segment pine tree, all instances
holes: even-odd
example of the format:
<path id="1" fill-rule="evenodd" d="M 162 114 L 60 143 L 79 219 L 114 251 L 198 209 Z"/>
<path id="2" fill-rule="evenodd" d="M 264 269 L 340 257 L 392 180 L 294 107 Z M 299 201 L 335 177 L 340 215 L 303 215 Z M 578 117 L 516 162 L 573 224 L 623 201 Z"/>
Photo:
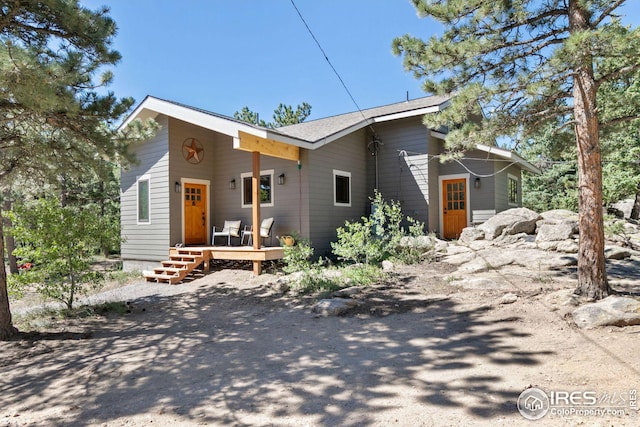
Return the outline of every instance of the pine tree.
<path id="1" fill-rule="evenodd" d="M 0 7 L 0 189 L 4 190 L 17 181 L 21 184 L 53 181 L 63 174 L 80 175 L 88 168 L 101 163 L 103 159 L 114 160 L 127 160 L 126 147 L 131 138 L 144 137 L 154 128 L 136 123 L 127 134 L 114 134 L 115 125 L 134 103 L 130 98 L 118 99 L 111 93 L 102 94 L 98 92 L 112 80 L 112 74 L 101 70 L 118 63 L 120 54 L 110 47 L 117 27 L 104 8 L 93 11 L 79 5 L 77 0 L 23 0 L 3 3 Z M 0 261 L 0 340 L 17 333 L 12 323 L 7 292 L 5 264 Z M 3 220 L 0 211 L 0 259 L 4 260 Z"/>
<path id="2" fill-rule="evenodd" d="M 302 123 L 311 113 L 311 105 L 305 102 L 296 106 L 295 111 L 292 106 L 281 103 L 279 105 L 274 111 L 273 118 L 273 122 L 267 122 L 259 118 L 258 113 L 252 111 L 247 106 L 243 107 L 241 111 L 236 111 L 233 117 L 248 123 L 256 124 L 263 127 L 274 128 L 300 123 Z"/>
<path id="3" fill-rule="evenodd" d="M 419 78 L 424 78 L 424 90 L 437 94 L 456 93 L 449 108 L 440 114 L 424 120 L 432 127 L 448 126 L 450 130 L 446 143 L 451 150 L 468 147 L 478 142 L 486 143 L 501 136 L 510 136 L 520 141 L 545 124 L 552 123 L 574 127 L 576 138 L 579 190 L 578 198 L 580 239 L 578 258 L 578 286 L 575 293 L 591 299 L 603 298 L 610 293 L 605 267 L 600 130 L 610 125 L 637 118 L 637 110 L 607 115 L 597 104 L 597 92 L 602 85 L 631 75 L 640 68 L 640 35 L 637 29 L 631 30 L 622 26 L 615 13 L 625 0 L 463 0 L 412 0 L 420 16 L 429 16 L 441 22 L 445 28 L 443 36 L 434 36 L 427 41 L 408 35 L 397 38 L 393 43 L 394 53 L 404 56 L 404 66 Z"/>

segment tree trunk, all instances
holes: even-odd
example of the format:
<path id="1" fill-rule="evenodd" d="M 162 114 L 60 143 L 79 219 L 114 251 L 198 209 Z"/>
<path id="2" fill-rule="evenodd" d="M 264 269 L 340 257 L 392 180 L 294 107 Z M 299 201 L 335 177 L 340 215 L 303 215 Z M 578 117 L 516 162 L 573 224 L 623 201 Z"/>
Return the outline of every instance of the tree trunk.
<path id="1" fill-rule="evenodd" d="M 10 219 L 8 217 L 4 217 L 5 235 L 4 234 L 6 248 L 6 252 L 9 262 L 9 272 L 12 274 L 19 274 L 17 259 L 14 254 L 15 246 L 15 240 L 13 236 L 8 232 L 6 230 L 11 228 L 12 224 Z M 12 209 L 12 201 L 10 192 L 6 191 L 3 195 L 3 208 L 6 213 Z"/>
<path id="2" fill-rule="evenodd" d="M 607 279 L 604 252 L 604 237 L 601 153 L 599 143 L 599 130 L 596 97 L 597 87 L 594 76 L 592 55 L 586 52 L 582 62 L 574 69 L 574 115 L 578 154 L 579 212 L 578 286 L 574 292 L 589 299 L 600 299 L 609 295 L 610 291 Z M 588 29 L 589 12 L 581 6 L 577 0 L 569 0 L 569 26 L 572 33 Z"/>
<path id="3" fill-rule="evenodd" d="M 640 185 L 639 183 L 635 197 L 635 201 L 633 207 L 631 211 L 630 218 L 636 220 L 640 219 Z"/>
<path id="4" fill-rule="evenodd" d="M 1 206 L 0 209 L 0 340 L 6 340 L 16 335 L 18 331 L 13 325 L 9 302 L 8 294 L 6 269 L 4 259 L 4 242 L 2 212 Z"/>

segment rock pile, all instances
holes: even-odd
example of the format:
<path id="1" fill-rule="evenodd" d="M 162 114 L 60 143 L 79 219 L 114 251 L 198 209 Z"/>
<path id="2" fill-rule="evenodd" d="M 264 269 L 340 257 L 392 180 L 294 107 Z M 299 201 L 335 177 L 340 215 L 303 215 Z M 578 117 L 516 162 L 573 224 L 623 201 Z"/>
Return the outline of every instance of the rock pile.
<path id="1" fill-rule="evenodd" d="M 459 242 L 474 249 L 487 246 L 486 242 L 491 242 L 495 244 L 515 245 L 519 247 L 571 254 L 576 254 L 578 250 L 578 214 L 567 210 L 552 210 L 539 214 L 526 208 L 513 208 L 499 213 L 480 225 L 463 229 Z M 640 255 L 634 248 L 640 248 L 640 227 L 627 221 L 617 233 L 610 233 L 607 237 L 607 245 L 605 254 L 608 259 L 623 259 L 635 255 Z"/>

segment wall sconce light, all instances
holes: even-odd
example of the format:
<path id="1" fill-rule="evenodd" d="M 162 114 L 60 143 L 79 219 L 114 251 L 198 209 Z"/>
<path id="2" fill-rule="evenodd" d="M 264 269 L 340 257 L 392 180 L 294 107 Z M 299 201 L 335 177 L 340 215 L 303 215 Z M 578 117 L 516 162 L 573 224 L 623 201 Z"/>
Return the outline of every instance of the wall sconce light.
<path id="1" fill-rule="evenodd" d="M 479 189 L 480 187 L 480 178 L 478 177 L 476 177 L 474 181 L 474 187 L 475 189 Z"/>
<path id="2" fill-rule="evenodd" d="M 281 173 L 278 177 L 278 184 L 280 185 L 284 185 L 285 181 L 285 177 L 286 178 L 284 173 Z"/>
<path id="3" fill-rule="evenodd" d="M 174 190 L 176 193 L 180 193 L 181 191 L 181 183 L 177 181 L 176 181 L 174 185 Z"/>
<path id="4" fill-rule="evenodd" d="M 230 190 L 234 190 L 236 187 L 236 182 L 235 178 L 233 179 L 229 182 L 229 188 Z"/>

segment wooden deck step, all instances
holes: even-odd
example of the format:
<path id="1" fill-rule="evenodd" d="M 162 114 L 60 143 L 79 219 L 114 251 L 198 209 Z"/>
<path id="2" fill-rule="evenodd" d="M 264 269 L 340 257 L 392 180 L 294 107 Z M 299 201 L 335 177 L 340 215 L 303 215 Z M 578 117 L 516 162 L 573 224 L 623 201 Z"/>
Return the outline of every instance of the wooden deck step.
<path id="1" fill-rule="evenodd" d="M 176 255 L 172 255 L 170 256 L 170 260 L 181 261 L 189 261 L 193 262 L 199 257 L 195 255 L 185 254 L 178 254 Z"/>
<path id="2" fill-rule="evenodd" d="M 161 267 L 155 268 L 153 272 L 148 272 L 144 274 L 145 279 L 150 282 L 176 284 L 179 283 L 206 261 L 205 252 L 201 249 L 189 249 L 181 248 L 170 254 L 169 260 L 161 262 Z"/>
<path id="3" fill-rule="evenodd" d="M 194 263 L 195 262 L 187 261 L 178 261 L 170 260 L 168 261 L 162 261 L 161 264 L 165 267 L 171 267 L 173 266 L 185 268 Z"/>
<path id="4" fill-rule="evenodd" d="M 177 252 L 178 255 L 188 255 L 203 256 L 203 251 L 201 250 L 180 249 L 179 249 Z"/>
<path id="5" fill-rule="evenodd" d="M 178 274 L 178 275 L 182 272 L 184 272 L 188 270 L 184 268 L 179 268 L 163 266 L 163 267 L 154 268 L 154 273 L 159 274 L 174 274 L 172 275 Z"/>
<path id="6" fill-rule="evenodd" d="M 183 279 L 178 275 L 158 274 L 153 273 L 153 274 L 144 274 L 145 279 L 149 282 L 153 282 L 160 283 L 166 282 L 170 284 L 175 284 L 181 281 Z"/>

